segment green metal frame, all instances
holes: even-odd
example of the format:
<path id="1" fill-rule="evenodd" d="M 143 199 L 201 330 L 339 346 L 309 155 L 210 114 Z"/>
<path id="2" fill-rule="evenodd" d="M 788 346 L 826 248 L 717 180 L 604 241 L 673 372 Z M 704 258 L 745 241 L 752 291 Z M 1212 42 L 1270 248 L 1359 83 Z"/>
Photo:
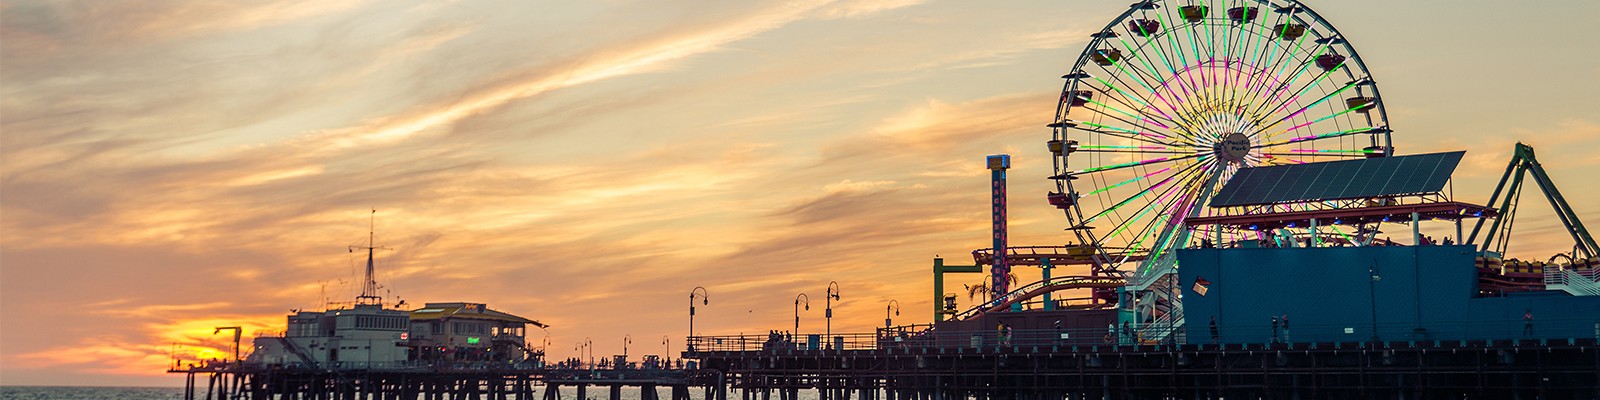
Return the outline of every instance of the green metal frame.
<path id="1" fill-rule="evenodd" d="M 943 275 L 946 273 L 981 273 L 985 271 L 981 266 L 975 265 L 945 265 L 943 258 L 935 258 L 933 264 L 933 292 L 933 316 L 932 321 L 943 321 L 947 315 L 953 314 L 953 312 L 946 312 L 943 307 L 944 286 Z"/>
<path id="2" fill-rule="evenodd" d="M 1487 252 L 1491 250 L 1503 255 L 1508 243 L 1511 224 L 1521 192 L 1524 173 L 1531 172 L 1534 180 L 1542 190 L 1546 198 L 1555 210 L 1556 214 L 1575 241 L 1574 258 L 1588 258 L 1600 255 L 1600 248 L 1581 222 L 1537 160 L 1532 147 L 1519 142 L 1516 145 L 1513 157 L 1487 205 L 1493 208 L 1498 200 L 1499 204 L 1495 209 L 1499 214 L 1490 226 L 1480 247 L 1480 251 Z M 1474 243 L 1480 230 L 1488 218 L 1479 220 L 1466 243 Z M 1512 183 L 1508 189 L 1507 184 L 1508 179 Z M 1499 198 L 1502 193 L 1506 194 L 1504 199 Z"/>

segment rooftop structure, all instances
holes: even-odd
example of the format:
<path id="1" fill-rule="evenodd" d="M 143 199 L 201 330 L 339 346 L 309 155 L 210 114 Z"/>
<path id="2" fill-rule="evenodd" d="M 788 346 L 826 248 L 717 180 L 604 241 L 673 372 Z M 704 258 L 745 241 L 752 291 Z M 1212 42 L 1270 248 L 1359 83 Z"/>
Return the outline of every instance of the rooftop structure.
<path id="1" fill-rule="evenodd" d="M 548 326 L 537 321 L 491 309 L 481 303 L 455 302 L 427 303 L 421 308 L 410 312 L 409 339 L 408 345 L 416 350 L 416 359 L 426 361 L 446 360 L 451 361 L 509 361 L 520 360 L 540 355 L 543 351 L 530 348 L 526 343 L 526 327 L 530 324 L 542 329 Z"/>
<path id="2" fill-rule="evenodd" d="M 1209 207 L 1230 207 L 1274 204 L 1383 198 L 1436 193 L 1442 191 L 1465 151 L 1452 152 L 1259 167 L 1240 169 L 1217 193 L 1209 203 Z"/>

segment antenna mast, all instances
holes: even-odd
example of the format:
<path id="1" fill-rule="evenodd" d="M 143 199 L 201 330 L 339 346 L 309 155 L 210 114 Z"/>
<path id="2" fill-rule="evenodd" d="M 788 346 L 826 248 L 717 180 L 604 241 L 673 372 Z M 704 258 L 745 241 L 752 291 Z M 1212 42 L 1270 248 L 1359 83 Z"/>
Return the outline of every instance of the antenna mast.
<path id="1" fill-rule="evenodd" d="M 357 305 L 382 305 L 382 297 L 378 295 L 377 285 L 375 280 L 374 249 L 383 249 L 388 250 L 389 248 L 375 246 L 375 215 L 376 211 L 374 207 L 371 217 L 369 217 L 369 246 L 349 246 L 352 252 L 356 249 L 367 249 L 368 255 L 365 272 L 365 279 L 362 294 L 357 297 Z"/>

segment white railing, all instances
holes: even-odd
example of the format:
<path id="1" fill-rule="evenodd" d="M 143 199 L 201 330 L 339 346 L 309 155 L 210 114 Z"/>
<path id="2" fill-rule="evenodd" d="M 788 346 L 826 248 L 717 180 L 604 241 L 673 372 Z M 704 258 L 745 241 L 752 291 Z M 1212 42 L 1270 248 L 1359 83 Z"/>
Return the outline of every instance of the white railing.
<path id="1" fill-rule="evenodd" d="M 1552 268 L 1548 268 L 1544 271 L 1546 289 L 1565 291 L 1574 295 L 1583 296 L 1600 296 L 1600 269 L 1595 269 L 1580 271 Z"/>
<path id="2" fill-rule="evenodd" d="M 1170 274 L 1176 273 L 1176 266 L 1177 262 L 1176 257 L 1165 257 L 1152 261 L 1148 264 L 1139 266 L 1134 278 L 1129 280 L 1131 289 L 1137 291 L 1145 289 L 1163 277 Z"/>
<path id="3" fill-rule="evenodd" d="M 1139 329 L 1140 333 L 1139 337 L 1146 342 L 1161 342 L 1165 341 L 1179 329 L 1184 325 L 1183 312 L 1183 307 L 1177 303 L 1170 303 L 1171 305 L 1165 314 L 1151 323 L 1144 325 Z"/>

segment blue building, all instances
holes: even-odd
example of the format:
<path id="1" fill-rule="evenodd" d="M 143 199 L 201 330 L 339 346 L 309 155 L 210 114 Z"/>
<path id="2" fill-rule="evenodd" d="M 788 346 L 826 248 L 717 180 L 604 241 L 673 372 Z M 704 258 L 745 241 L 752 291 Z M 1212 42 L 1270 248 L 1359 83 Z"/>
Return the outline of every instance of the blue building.
<path id="1" fill-rule="evenodd" d="M 1288 330 L 1278 320 L 1277 340 L 1293 342 L 1344 342 L 1426 340 L 1467 340 L 1600 338 L 1600 296 L 1576 296 L 1560 291 L 1522 292 L 1489 297 L 1479 295 L 1475 258 L 1478 252 L 1471 246 L 1387 246 L 1353 247 L 1188 249 L 1179 251 L 1179 273 L 1187 342 L 1210 343 L 1211 322 L 1214 317 L 1218 343 L 1262 343 L 1274 340 L 1274 318 L 1288 317 Z"/>

